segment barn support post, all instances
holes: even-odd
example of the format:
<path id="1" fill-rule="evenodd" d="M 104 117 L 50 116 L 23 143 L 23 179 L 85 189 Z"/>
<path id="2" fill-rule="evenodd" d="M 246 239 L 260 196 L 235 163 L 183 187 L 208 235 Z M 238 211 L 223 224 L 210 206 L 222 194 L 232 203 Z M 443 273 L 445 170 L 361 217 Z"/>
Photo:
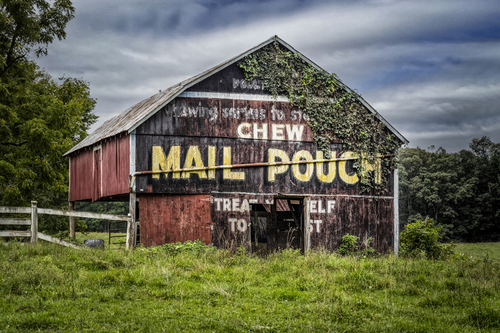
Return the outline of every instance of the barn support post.
<path id="1" fill-rule="evenodd" d="M 38 234 L 38 218 L 37 201 L 31 201 L 31 243 L 37 244 Z"/>
<path id="2" fill-rule="evenodd" d="M 71 216 L 69 218 L 69 222 L 70 238 L 74 239 L 76 238 L 75 229 L 75 217 Z M 74 202 L 70 201 L 69 204 L 69 210 L 70 212 L 74 211 Z"/>
<path id="3" fill-rule="evenodd" d="M 131 191 L 129 201 L 129 218 L 127 222 L 127 230 L 126 245 L 126 249 L 131 249 L 135 248 L 136 244 L 137 234 L 136 211 L 136 203 L 137 197 L 136 193 L 132 192 Z"/>
<path id="4" fill-rule="evenodd" d="M 304 252 L 308 251 L 310 248 L 310 236 L 311 234 L 309 230 L 310 222 L 310 197 L 305 197 L 303 201 L 304 207 Z"/>
<path id="5" fill-rule="evenodd" d="M 399 176 L 398 169 L 395 169 L 394 172 L 394 204 L 393 202 L 394 208 L 394 252 L 397 256 L 399 249 L 399 180 Z"/>

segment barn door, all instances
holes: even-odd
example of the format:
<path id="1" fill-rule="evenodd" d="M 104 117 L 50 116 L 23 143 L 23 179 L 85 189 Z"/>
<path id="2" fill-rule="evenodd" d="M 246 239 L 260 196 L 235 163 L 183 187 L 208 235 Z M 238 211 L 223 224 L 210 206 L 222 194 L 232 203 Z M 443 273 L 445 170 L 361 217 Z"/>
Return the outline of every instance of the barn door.
<path id="1" fill-rule="evenodd" d="M 252 253 L 267 253 L 268 231 L 268 225 L 271 218 L 271 213 L 267 211 L 263 205 L 252 205 L 252 210 L 250 213 L 251 239 Z"/>
<path id="2" fill-rule="evenodd" d="M 101 196 L 101 186 L 102 182 L 101 173 L 101 165 L 102 167 L 101 158 L 101 147 L 99 146 L 98 148 L 94 148 L 94 154 L 93 158 L 94 162 L 93 169 L 93 192 L 92 201 L 94 201 L 98 200 Z"/>
<path id="3" fill-rule="evenodd" d="M 252 235 L 252 248 L 254 252 L 265 252 L 270 253 L 289 248 L 304 250 L 304 219 L 303 198 L 275 198 L 273 204 L 252 205 L 251 219 Z"/>
<path id="4" fill-rule="evenodd" d="M 287 198 L 276 198 L 274 201 L 273 210 L 275 215 L 274 220 L 275 222 L 276 242 L 275 246 L 279 249 L 286 249 L 290 248 L 303 250 L 304 243 L 303 242 L 303 231 L 304 227 L 303 218 L 303 208 L 302 199 L 294 198 L 291 199 Z"/>

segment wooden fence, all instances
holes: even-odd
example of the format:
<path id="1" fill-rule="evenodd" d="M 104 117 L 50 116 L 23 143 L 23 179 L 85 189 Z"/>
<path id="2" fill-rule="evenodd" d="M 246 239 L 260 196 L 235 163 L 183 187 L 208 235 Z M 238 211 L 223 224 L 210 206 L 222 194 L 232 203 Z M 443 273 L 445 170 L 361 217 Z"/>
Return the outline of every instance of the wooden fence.
<path id="1" fill-rule="evenodd" d="M 31 226 L 30 231 L 0 231 L 0 237 L 31 237 L 31 243 L 37 243 L 39 239 L 71 247 L 78 248 L 78 246 L 72 243 L 42 233 L 38 231 L 38 215 L 41 214 L 61 216 L 89 218 L 102 219 L 117 221 L 127 221 L 127 238 L 126 249 L 131 248 L 135 246 L 135 242 L 129 241 L 127 240 L 132 239 L 131 235 L 135 235 L 137 233 L 132 228 L 137 226 L 131 222 L 133 222 L 131 216 L 96 213 L 90 212 L 70 211 L 53 209 L 39 208 L 38 209 L 36 200 L 31 202 L 31 207 L 4 207 L 0 206 L 0 213 L 7 214 L 31 214 L 30 218 L 0 218 L 0 225 L 27 225 Z"/>

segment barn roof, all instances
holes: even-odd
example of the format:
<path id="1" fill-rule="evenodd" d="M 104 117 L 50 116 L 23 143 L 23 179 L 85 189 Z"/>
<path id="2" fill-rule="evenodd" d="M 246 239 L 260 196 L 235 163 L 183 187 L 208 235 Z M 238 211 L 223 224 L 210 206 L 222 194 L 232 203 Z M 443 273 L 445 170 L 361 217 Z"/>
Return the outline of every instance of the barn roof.
<path id="1" fill-rule="evenodd" d="M 162 108 L 187 89 L 223 69 L 237 62 L 246 56 L 271 43 L 277 41 L 292 52 L 296 53 L 305 61 L 319 70 L 326 71 L 320 67 L 277 36 L 274 36 L 260 44 L 210 69 L 166 89 L 138 103 L 124 111 L 119 115 L 108 120 L 74 147 L 64 154 L 64 157 L 78 150 L 92 145 L 106 138 L 111 137 L 126 131 L 130 133 Z M 401 140 L 406 145 L 409 141 L 404 137 L 390 124 L 369 104 L 359 95 L 359 100 L 387 126 L 393 134 Z M 347 90 L 351 88 L 346 86 Z"/>

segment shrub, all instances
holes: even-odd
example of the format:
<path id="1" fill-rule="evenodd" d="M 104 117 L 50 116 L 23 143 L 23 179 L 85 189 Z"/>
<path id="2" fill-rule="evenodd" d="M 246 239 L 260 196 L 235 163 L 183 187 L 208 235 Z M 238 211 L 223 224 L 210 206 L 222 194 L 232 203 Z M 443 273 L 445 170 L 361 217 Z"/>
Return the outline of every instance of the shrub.
<path id="1" fill-rule="evenodd" d="M 401 254 L 412 257 L 420 256 L 421 255 L 434 260 L 447 258 L 453 254 L 453 244 L 440 244 L 439 241 L 442 237 L 440 236 L 441 226 L 439 225 L 435 225 L 432 219 L 427 218 L 423 221 L 419 220 L 414 223 L 408 224 L 406 226 L 400 237 Z"/>
<path id="2" fill-rule="evenodd" d="M 347 234 L 342 237 L 342 241 L 338 251 L 339 251 L 340 254 L 345 255 L 352 255 L 357 252 L 358 248 L 358 243 L 359 237 L 347 233 Z"/>
<path id="3" fill-rule="evenodd" d="M 358 244 L 359 237 L 357 236 L 351 235 L 348 233 L 342 237 L 342 241 L 340 246 L 338 252 L 343 255 L 353 255 L 358 254 L 364 256 L 372 255 L 375 254 L 375 250 L 370 245 L 373 239 L 372 237 L 365 237 L 361 244 Z"/>

